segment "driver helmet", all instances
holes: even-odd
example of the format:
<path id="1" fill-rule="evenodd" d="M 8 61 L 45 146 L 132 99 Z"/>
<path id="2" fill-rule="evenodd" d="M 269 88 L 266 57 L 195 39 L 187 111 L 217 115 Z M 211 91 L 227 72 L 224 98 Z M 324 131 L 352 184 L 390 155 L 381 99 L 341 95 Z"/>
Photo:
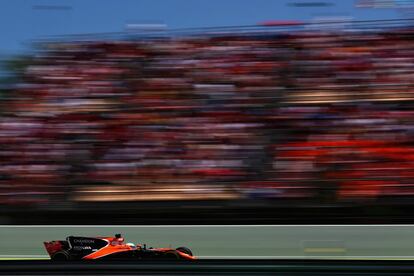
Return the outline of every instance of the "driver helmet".
<path id="1" fill-rule="evenodd" d="M 127 243 L 126 245 L 130 246 L 132 249 L 136 249 L 136 245 L 133 243 Z"/>

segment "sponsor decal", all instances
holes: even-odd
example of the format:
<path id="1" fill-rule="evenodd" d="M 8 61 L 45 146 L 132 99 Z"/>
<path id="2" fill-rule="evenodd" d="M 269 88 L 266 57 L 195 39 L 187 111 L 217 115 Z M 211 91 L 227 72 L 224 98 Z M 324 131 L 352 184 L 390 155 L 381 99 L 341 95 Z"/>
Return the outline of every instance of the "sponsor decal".
<path id="1" fill-rule="evenodd" d="M 95 243 L 95 241 L 90 239 L 74 239 L 74 242 L 77 243 Z"/>
<path id="2" fill-rule="evenodd" d="M 73 249 L 76 250 L 92 250 L 92 247 L 88 246 L 74 246 Z"/>

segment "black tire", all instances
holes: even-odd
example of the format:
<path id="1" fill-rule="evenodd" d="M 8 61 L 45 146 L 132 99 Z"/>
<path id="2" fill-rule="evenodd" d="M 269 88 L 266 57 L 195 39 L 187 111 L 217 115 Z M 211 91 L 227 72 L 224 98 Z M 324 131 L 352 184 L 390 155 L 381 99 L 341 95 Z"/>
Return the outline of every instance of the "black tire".
<path id="1" fill-rule="evenodd" d="M 70 256 L 67 251 L 59 251 L 55 253 L 51 258 L 52 262 L 53 261 L 61 262 L 68 261 L 70 260 Z"/>
<path id="2" fill-rule="evenodd" d="M 185 247 L 178 247 L 176 250 L 191 256 L 193 256 L 193 254 L 191 250 L 189 248 Z"/>

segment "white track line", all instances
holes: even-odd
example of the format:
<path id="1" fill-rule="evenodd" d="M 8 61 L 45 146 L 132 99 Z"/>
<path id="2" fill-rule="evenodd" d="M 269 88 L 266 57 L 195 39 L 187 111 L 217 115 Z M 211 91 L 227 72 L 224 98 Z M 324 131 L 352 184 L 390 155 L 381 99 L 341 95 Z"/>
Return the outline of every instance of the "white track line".
<path id="1" fill-rule="evenodd" d="M 342 260 L 414 260 L 414 256 L 195 256 L 199 259 L 223 259 L 227 260 L 242 259 L 258 259 L 277 260 L 290 259 L 294 260 L 309 259 L 319 259 Z M 10 259 L 16 260 L 20 260 L 29 259 L 36 260 L 36 259 L 40 260 L 49 259 L 49 256 L 45 255 L 0 255 L 0 260 L 4 259 L 12 260 Z"/>
<path id="2" fill-rule="evenodd" d="M 11 255 L 8 254 L 4 255 L 0 255 L 0 258 L 14 258 L 12 257 L 21 258 L 44 258 L 49 256 L 47 255 Z"/>
<path id="3" fill-rule="evenodd" d="M 290 259 L 294 259 L 298 260 L 305 259 L 351 259 L 349 260 L 356 259 L 373 259 L 371 260 L 380 259 L 405 259 L 414 260 L 414 256 L 195 256 L 199 259 L 273 259 L 277 260 Z"/>
<path id="4" fill-rule="evenodd" d="M 414 224 L 368 224 L 352 225 L 354 224 L 346 225 L 333 225 L 329 224 L 319 225 L 280 225 L 268 224 L 246 225 L 241 224 L 239 225 L 0 225 L 0 228 L 85 228 L 89 227 L 100 228 L 114 227 L 123 228 L 151 228 L 156 227 L 161 228 L 165 227 L 184 228 L 196 227 L 201 228 L 217 227 L 218 228 L 243 227 L 249 228 L 260 227 L 414 227 Z"/>

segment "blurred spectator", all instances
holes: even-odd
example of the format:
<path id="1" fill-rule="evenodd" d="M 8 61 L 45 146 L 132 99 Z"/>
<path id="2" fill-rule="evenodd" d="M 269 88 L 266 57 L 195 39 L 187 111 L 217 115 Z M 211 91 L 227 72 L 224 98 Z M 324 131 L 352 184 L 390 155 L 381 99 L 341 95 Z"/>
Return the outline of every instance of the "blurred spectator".
<path id="1" fill-rule="evenodd" d="M 0 163 L 0 203 L 7 204 L 46 202 L 53 203 L 53 199 L 91 201 L 229 199 L 251 197 L 282 198 L 305 198 L 326 202 L 340 202 L 352 200 L 372 200 L 387 196 L 413 196 L 414 164 L 413 129 L 414 45 L 412 29 L 388 31 L 352 32 L 299 31 L 286 34 L 239 34 L 155 39 L 49 43 L 31 58 L 4 109 L 0 122 Z"/>

